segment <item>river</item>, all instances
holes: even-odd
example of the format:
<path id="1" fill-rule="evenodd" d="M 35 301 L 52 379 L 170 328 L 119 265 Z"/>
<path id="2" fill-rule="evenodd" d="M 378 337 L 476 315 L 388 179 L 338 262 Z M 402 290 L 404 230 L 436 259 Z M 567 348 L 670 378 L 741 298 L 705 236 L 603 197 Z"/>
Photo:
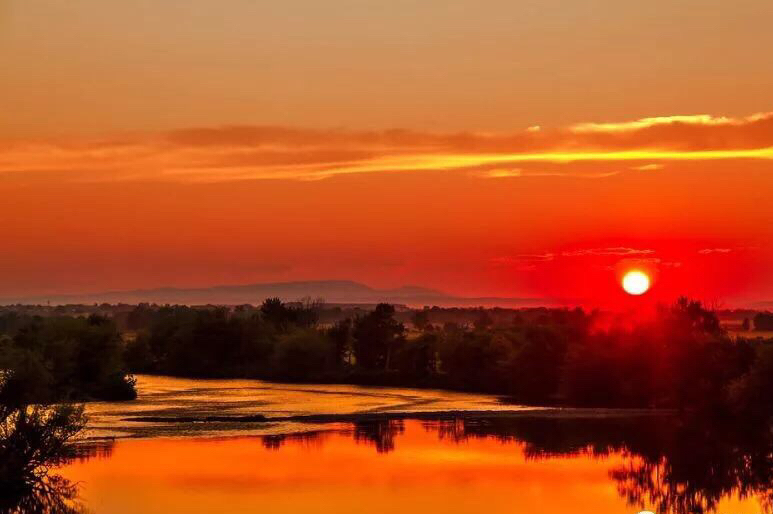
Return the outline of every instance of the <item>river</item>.
<path id="1" fill-rule="evenodd" d="M 725 514 L 762 514 L 770 502 L 773 465 L 770 437 L 734 439 L 725 430 L 674 423 L 670 417 L 624 411 L 546 409 L 511 405 L 493 396 L 438 391 L 332 385 L 275 384 L 251 380 L 195 380 L 142 376 L 138 380 L 139 399 L 135 402 L 90 404 L 91 422 L 82 456 L 53 471 L 77 486 L 77 499 L 67 502 L 95 513 L 338 513 L 542 513 L 635 514 L 646 509 L 657 513 L 714 512 Z M 266 416 L 266 420 L 251 420 L 254 415 Z"/>

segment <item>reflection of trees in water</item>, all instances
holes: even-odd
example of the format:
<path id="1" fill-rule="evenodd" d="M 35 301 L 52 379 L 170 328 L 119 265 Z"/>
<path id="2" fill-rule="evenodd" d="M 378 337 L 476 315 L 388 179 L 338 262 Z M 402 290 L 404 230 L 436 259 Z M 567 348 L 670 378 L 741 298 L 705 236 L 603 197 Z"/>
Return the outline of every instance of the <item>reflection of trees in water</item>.
<path id="1" fill-rule="evenodd" d="M 57 475 L 49 475 L 47 468 L 40 476 L 39 480 L 22 489 L 15 491 L 0 491 L 0 514 L 20 514 L 25 513 L 48 514 L 74 514 L 86 511 L 77 500 L 77 485 Z M 113 441 L 107 441 L 97 443 L 73 445 L 62 458 L 58 459 L 53 465 L 65 465 L 75 461 L 82 462 L 94 458 L 108 458 L 112 455 L 113 447 Z"/>
<path id="2" fill-rule="evenodd" d="M 759 498 L 765 512 L 773 514 L 773 433 L 764 422 L 755 426 L 741 426 L 737 423 L 694 419 L 687 421 L 668 417 L 642 416 L 643 417 L 584 419 L 518 418 L 458 419 L 422 422 L 425 430 L 436 433 L 440 439 L 461 443 L 475 439 L 495 439 L 503 444 L 502 451 L 523 451 L 527 459 L 543 459 L 575 456 L 600 457 L 616 454 L 623 456 L 623 463 L 610 470 L 609 476 L 616 484 L 620 495 L 633 507 L 646 507 L 661 514 L 697 514 L 715 512 L 720 500 L 729 495 Z M 26 494 L 12 499 L 0 493 L 0 513 L 38 512 L 43 513 L 72 513 L 82 511 L 76 503 L 76 487 L 59 477 L 49 477 Z M 355 442 L 373 446 L 379 454 L 395 451 L 397 441 L 406 429 L 403 420 L 378 419 L 354 422 L 343 433 L 350 435 Z M 315 431 L 295 434 L 262 436 L 260 441 L 267 449 L 279 449 L 286 444 L 321 445 L 329 432 Z M 112 443 L 85 446 L 80 445 L 66 458 L 70 461 L 111 456 Z"/>
<path id="3" fill-rule="evenodd" d="M 318 446 L 322 444 L 322 441 L 326 434 L 318 431 L 313 431 L 311 432 L 306 432 L 286 434 L 274 434 L 261 436 L 261 442 L 266 449 L 273 450 L 277 450 L 289 442 L 295 442 L 303 444 L 307 446 L 316 445 Z"/>
<path id="4" fill-rule="evenodd" d="M 352 435 L 355 442 L 373 445 L 379 453 L 387 453 L 395 450 L 395 438 L 405 431 L 403 420 L 384 420 L 369 420 L 353 422 L 350 429 L 345 429 L 343 433 Z M 329 433 L 317 431 L 297 433 L 270 435 L 261 436 L 261 442 L 266 449 L 277 450 L 287 443 L 299 443 L 307 445 L 321 445 L 324 438 Z"/>
<path id="5" fill-rule="evenodd" d="M 380 419 L 382 420 L 363 420 L 352 423 L 350 427 L 343 430 L 342 434 L 351 435 L 355 442 L 374 446 L 378 453 L 387 453 L 395 450 L 395 438 L 405 432 L 404 422 L 400 420 Z M 331 432 L 315 431 L 298 433 L 269 435 L 265 435 L 260 437 L 262 443 L 265 448 L 272 450 L 278 450 L 287 443 L 299 443 L 307 445 L 321 445 L 324 438 Z"/>
<path id="6" fill-rule="evenodd" d="M 632 504 L 646 503 L 655 506 L 659 512 L 690 513 L 713 512 L 722 498 L 731 494 L 736 494 L 741 498 L 756 497 L 767 513 L 773 511 L 773 438 L 767 425 L 751 428 L 725 424 L 706 423 L 693 420 L 688 424 L 681 424 L 669 433 L 662 442 L 656 454 L 640 455 L 635 447 L 630 449 L 630 457 L 625 464 L 611 471 L 610 475 L 617 483 L 619 492 Z"/>
<path id="7" fill-rule="evenodd" d="M 374 445 L 378 453 L 387 453 L 395 449 L 395 440 L 396 436 L 403 434 L 405 429 L 403 420 L 367 420 L 353 423 L 353 437 L 356 442 L 363 442 Z"/>
<path id="8" fill-rule="evenodd" d="M 527 459 L 540 459 L 579 456 L 601 458 L 614 454 L 621 454 L 625 462 L 608 473 L 617 485 L 619 494 L 632 506 L 640 507 L 647 506 L 662 514 L 713 513 L 721 499 L 734 494 L 742 498 L 754 497 L 759 500 L 766 512 L 773 513 L 773 434 L 766 423 L 752 427 L 728 421 L 720 421 L 697 418 L 687 421 L 665 416 L 648 415 L 639 417 L 618 417 L 589 419 L 523 418 L 454 419 L 422 422 L 425 430 L 436 433 L 440 439 L 461 443 L 474 439 L 494 439 L 524 452 Z M 394 451 L 396 440 L 405 430 L 403 420 L 369 420 L 353 423 L 351 433 L 356 442 L 374 445 L 379 454 Z"/>
<path id="9" fill-rule="evenodd" d="M 522 447 L 527 458 L 541 458 L 580 455 L 602 457 L 614 452 L 622 450 L 635 438 L 640 448 L 646 448 L 647 444 L 643 436 L 651 437 L 653 433 L 663 429 L 660 419 L 652 416 L 637 418 L 587 418 L 583 419 L 537 418 L 496 418 L 466 419 L 424 422 L 424 428 L 429 431 L 436 431 L 440 439 L 452 440 L 456 442 L 464 442 L 470 439 L 492 438 L 504 443 L 517 443 Z M 642 424 L 648 427 L 648 431 L 641 430 Z"/>
<path id="10" fill-rule="evenodd" d="M 0 495 L 0 513 L 7 514 L 25 513 L 48 514 L 74 514 L 84 511 L 76 502 L 77 490 L 75 485 L 60 477 L 51 476 L 31 486 L 29 490 L 22 494 L 8 495 Z"/>
<path id="11" fill-rule="evenodd" d="M 740 426 L 736 423 L 696 418 L 687 422 L 670 418 L 643 417 L 632 419 L 506 419 L 460 420 L 425 423 L 425 429 L 438 432 L 439 438 L 461 442 L 477 438 L 494 438 L 504 443 L 518 443 L 528 458 L 537 459 L 583 455 L 598 457 L 620 452 L 625 463 L 610 471 L 610 477 L 616 482 L 620 495 L 633 506 L 650 506 L 657 512 L 678 514 L 714 512 L 720 500 L 733 493 L 742 498 L 755 496 L 768 512 L 773 512 L 773 435 L 766 423 L 756 427 Z"/>
<path id="12" fill-rule="evenodd" d="M 95 458 L 106 459 L 112 456 L 115 444 L 113 439 L 101 441 L 95 441 L 87 443 L 77 444 L 70 447 L 69 452 L 61 464 L 68 464 L 74 462 L 82 463 Z"/>
<path id="13" fill-rule="evenodd" d="M 439 439 L 461 443 L 475 439 L 494 439 L 502 443 L 504 452 L 510 444 L 513 451 L 522 451 L 528 460 L 581 456 L 601 458 L 614 454 L 622 455 L 624 463 L 609 471 L 609 476 L 617 485 L 619 493 L 631 506 L 648 507 L 662 514 L 712 513 L 721 499 L 734 493 L 741 497 L 754 496 L 760 500 L 767 512 L 773 512 L 773 435 L 766 424 L 750 427 L 741 427 L 736 423 L 697 418 L 687 421 L 667 416 L 645 416 L 574 419 L 566 418 L 503 418 L 453 419 L 422 422 L 425 430 L 436 433 Z M 395 451 L 397 439 L 406 430 L 402 419 L 359 420 L 342 433 L 350 434 L 355 442 L 371 445 L 380 453 Z M 278 449 L 287 442 L 320 443 L 323 432 L 261 437 L 266 448 Z"/>

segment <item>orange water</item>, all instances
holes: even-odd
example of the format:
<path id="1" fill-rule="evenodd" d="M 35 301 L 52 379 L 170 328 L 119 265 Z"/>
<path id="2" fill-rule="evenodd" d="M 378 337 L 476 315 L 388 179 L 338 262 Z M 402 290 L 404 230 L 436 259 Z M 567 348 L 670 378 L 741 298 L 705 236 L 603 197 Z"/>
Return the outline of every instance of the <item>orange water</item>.
<path id="1" fill-rule="evenodd" d="M 457 442 L 443 437 L 427 423 L 407 421 L 391 441 L 395 446 L 379 452 L 373 443 L 355 439 L 350 429 L 343 424 L 315 437 L 292 438 L 275 447 L 259 436 L 216 439 L 163 438 L 117 441 L 110 455 L 71 464 L 59 470 L 65 477 L 80 483 L 81 497 L 86 507 L 96 513 L 216 513 L 369 513 L 374 514 L 447 513 L 540 513 L 544 514 L 589 513 L 598 514 L 637 513 L 647 505 L 627 505 L 608 472 L 626 463 L 626 457 L 617 453 L 600 459 L 586 455 L 528 459 L 520 442 L 504 442 L 488 437 Z M 730 514 L 758 514 L 763 511 L 755 500 L 730 499 L 722 501 L 719 512 Z"/>
<path id="2" fill-rule="evenodd" d="M 539 407 L 526 407 L 504 403 L 496 396 L 435 390 L 326 384 L 286 384 L 244 379 L 224 380 L 197 380 L 147 375 L 137 375 L 138 398 L 130 402 L 97 402 L 86 405 L 90 419 L 88 437 L 139 437 L 178 436 L 255 435 L 304 431 L 310 428 L 307 424 L 287 423 L 241 423 L 237 425 L 197 423 L 146 423 L 126 420 L 137 416 L 172 417 L 240 416 L 259 414 L 272 418 L 295 415 L 326 414 L 345 414 L 454 411 L 500 411 L 547 410 Z"/>

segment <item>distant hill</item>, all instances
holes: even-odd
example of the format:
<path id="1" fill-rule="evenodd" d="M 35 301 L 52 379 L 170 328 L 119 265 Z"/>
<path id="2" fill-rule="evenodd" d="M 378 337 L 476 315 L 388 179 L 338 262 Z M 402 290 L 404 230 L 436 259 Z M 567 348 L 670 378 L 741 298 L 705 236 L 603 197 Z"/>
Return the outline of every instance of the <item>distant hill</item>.
<path id="1" fill-rule="evenodd" d="M 322 280 L 222 286 L 199 288 L 163 288 L 76 294 L 41 296 L 21 298 L 1 298 L 0 304 L 42 304 L 49 303 L 54 304 L 135 303 L 182 304 L 194 305 L 209 304 L 259 304 L 267 297 L 278 297 L 284 301 L 295 301 L 305 297 L 322 298 L 328 303 L 353 304 L 371 304 L 383 302 L 413 306 L 433 305 L 444 306 L 471 306 L 476 305 L 495 306 L 530 306 L 540 303 L 538 299 L 522 298 L 479 298 L 457 297 L 441 291 L 417 286 L 405 286 L 394 289 L 377 289 L 358 282 L 343 280 Z"/>

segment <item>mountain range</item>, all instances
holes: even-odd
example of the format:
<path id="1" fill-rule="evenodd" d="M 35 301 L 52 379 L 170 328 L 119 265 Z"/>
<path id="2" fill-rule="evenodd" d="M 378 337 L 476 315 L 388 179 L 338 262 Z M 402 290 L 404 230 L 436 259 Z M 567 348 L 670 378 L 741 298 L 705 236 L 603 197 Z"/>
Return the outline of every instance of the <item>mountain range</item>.
<path id="1" fill-rule="evenodd" d="M 241 304 L 259 304 L 267 297 L 278 297 L 284 301 L 296 301 L 303 298 L 322 299 L 329 304 L 372 304 L 382 302 L 412 306 L 436 305 L 441 306 L 530 306 L 542 303 L 537 298 L 465 297 L 455 296 L 438 290 L 416 286 L 407 286 L 391 289 L 377 289 L 358 282 L 346 280 L 318 280 L 252 284 L 244 285 L 226 285 L 198 288 L 163 288 L 25 297 L 0 299 L 0 304 L 52 304 L 135 303 L 180 304 L 196 305 L 209 304 L 236 305 Z"/>

